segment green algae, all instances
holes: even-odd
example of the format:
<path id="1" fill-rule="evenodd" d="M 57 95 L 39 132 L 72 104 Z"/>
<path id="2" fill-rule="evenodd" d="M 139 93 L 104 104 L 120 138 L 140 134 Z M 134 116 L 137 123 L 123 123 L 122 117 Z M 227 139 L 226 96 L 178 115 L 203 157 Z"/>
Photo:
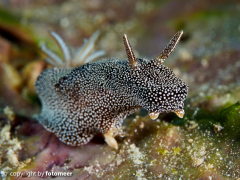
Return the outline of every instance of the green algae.
<path id="1" fill-rule="evenodd" d="M 174 157 L 175 155 L 179 155 L 181 151 L 181 148 L 179 147 L 175 147 L 177 148 L 173 148 L 173 153 Z"/>
<path id="2" fill-rule="evenodd" d="M 240 136 L 240 103 L 238 102 L 226 108 L 225 107 L 220 107 L 213 109 L 209 110 L 204 108 L 193 108 L 187 107 L 185 108 L 186 112 L 184 117 L 185 118 L 181 119 L 176 116 L 173 118 L 172 122 L 174 125 L 183 126 L 190 121 L 195 121 L 198 125 L 200 130 L 208 130 L 212 132 L 214 131 L 213 125 L 216 125 L 223 126 L 223 130 L 225 135 L 229 135 L 229 137 L 239 138 Z"/>
<path id="3" fill-rule="evenodd" d="M 224 132 L 227 136 L 234 137 L 236 139 L 240 137 L 240 103 L 238 100 L 238 102 L 234 104 L 227 108 L 223 109 L 220 113 L 219 120 L 224 127 Z"/>
<path id="4" fill-rule="evenodd" d="M 158 147 L 157 152 L 161 155 L 167 155 L 171 153 L 172 154 L 175 156 L 180 154 L 181 148 L 180 147 L 176 147 L 172 149 L 174 151 L 168 151 L 167 149 L 159 148 Z"/>
<path id="5" fill-rule="evenodd" d="M 19 19 L 9 11 L 5 9 L 0 8 L 0 21 L 1 23 L 10 24 L 19 25 Z"/>
<path id="6" fill-rule="evenodd" d="M 166 155 L 170 152 L 168 150 L 160 148 L 157 149 L 157 150 L 160 155 Z"/>

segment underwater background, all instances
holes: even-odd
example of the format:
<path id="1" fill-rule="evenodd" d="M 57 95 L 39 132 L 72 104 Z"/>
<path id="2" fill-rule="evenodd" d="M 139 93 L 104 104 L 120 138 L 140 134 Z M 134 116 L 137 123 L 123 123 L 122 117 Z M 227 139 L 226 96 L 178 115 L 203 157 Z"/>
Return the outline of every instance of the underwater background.
<path id="1" fill-rule="evenodd" d="M 0 179 L 24 179 L 28 176 L 27 172 L 72 172 L 72 176 L 68 177 L 40 176 L 32 174 L 28 179 L 166 179 L 240 179 L 240 174 L 240 36 L 240 5 L 239 1 L 215 0 L 211 1 L 205 0 L 198 1 L 184 0 L 159 1 L 155 0 L 110 1 L 104 0 L 73 0 L 69 1 L 59 0 L 2 0 L 0 4 L 0 173 Z M 173 113 L 161 113 L 156 121 L 151 120 L 147 114 L 146 110 L 140 110 L 129 116 L 123 124 L 125 133 L 124 137 L 117 137 L 120 150 L 114 150 L 107 145 L 101 135 L 96 136 L 90 143 L 79 147 L 69 146 L 59 141 L 55 135 L 46 130 L 34 118 L 40 113 L 41 105 L 33 85 L 42 70 L 53 67 L 45 61 L 45 57 L 40 51 L 39 47 L 45 42 L 49 48 L 60 54 L 60 50 L 49 35 L 48 31 L 54 31 L 60 35 L 68 45 L 77 48 L 84 43 L 83 39 L 88 39 L 96 30 L 100 30 L 100 36 L 96 43 L 95 50 L 105 50 L 103 58 L 118 57 L 123 59 L 127 58 L 122 38 L 123 34 L 127 33 L 136 57 L 152 59 L 157 56 L 177 31 L 183 30 L 184 34 L 174 52 L 164 63 L 189 85 L 189 93 L 185 102 L 185 115 L 181 120 Z"/>

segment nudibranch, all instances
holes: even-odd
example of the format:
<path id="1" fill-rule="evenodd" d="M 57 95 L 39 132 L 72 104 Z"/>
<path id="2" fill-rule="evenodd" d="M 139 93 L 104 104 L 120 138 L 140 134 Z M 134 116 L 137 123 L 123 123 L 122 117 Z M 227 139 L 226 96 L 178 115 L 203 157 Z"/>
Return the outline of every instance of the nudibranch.
<path id="1" fill-rule="evenodd" d="M 42 49 L 48 56 L 49 62 L 58 67 L 44 70 L 38 78 L 35 85 L 36 91 L 42 103 L 42 109 L 40 115 L 36 118 L 45 128 L 54 133 L 61 141 L 70 145 L 77 146 L 85 144 L 91 140 L 95 134 L 99 132 L 103 134 L 107 143 L 113 148 L 118 149 L 118 144 L 114 137 L 114 132 L 120 128 L 124 119 L 139 108 L 145 108 L 149 113 L 150 119 L 156 119 L 160 113 L 167 112 L 173 112 L 182 118 L 184 114 L 184 101 L 188 92 L 188 85 L 174 74 L 172 70 L 162 64 L 174 50 L 184 31 L 179 31 L 174 36 L 169 43 L 157 57 L 151 60 L 139 58 L 136 58 L 133 52 L 129 41 L 126 34 L 123 38 L 128 59 L 111 58 L 106 60 L 101 60 L 94 62 L 89 62 L 79 67 L 74 67 L 82 58 L 92 59 L 98 57 L 99 53 L 95 54 L 90 54 L 91 51 L 81 53 L 86 55 L 80 56 L 78 51 L 76 56 L 72 56 L 69 49 L 61 38 L 55 32 L 51 35 L 56 39 L 62 50 L 64 55 L 64 61 L 54 53 L 43 46 Z M 85 42 L 93 45 L 96 38 L 96 33 L 93 38 Z"/>

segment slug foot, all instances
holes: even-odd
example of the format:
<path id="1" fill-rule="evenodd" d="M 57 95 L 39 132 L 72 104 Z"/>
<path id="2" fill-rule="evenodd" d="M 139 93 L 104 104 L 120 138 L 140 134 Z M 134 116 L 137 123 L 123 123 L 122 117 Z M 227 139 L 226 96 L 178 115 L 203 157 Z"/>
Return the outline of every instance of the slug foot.
<path id="1" fill-rule="evenodd" d="M 117 150 L 118 148 L 118 144 L 114 137 L 116 136 L 113 136 L 117 134 L 115 134 L 115 130 L 117 129 L 113 128 L 111 129 L 106 133 L 104 135 L 105 142 L 111 147 Z"/>

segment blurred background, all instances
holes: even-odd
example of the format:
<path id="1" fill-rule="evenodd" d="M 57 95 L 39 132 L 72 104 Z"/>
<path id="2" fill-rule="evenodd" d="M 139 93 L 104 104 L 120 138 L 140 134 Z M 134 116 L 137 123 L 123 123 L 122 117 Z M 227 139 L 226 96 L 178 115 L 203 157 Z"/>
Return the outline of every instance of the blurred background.
<path id="1" fill-rule="evenodd" d="M 40 45 L 46 42 L 48 47 L 60 54 L 60 51 L 48 32 L 55 31 L 71 46 L 77 48 L 81 46 L 84 38 L 89 38 L 96 30 L 100 30 L 101 34 L 94 49 L 106 51 L 104 58 L 114 57 L 127 58 L 122 38 L 123 34 L 127 34 L 134 51 L 136 57 L 152 59 L 158 55 L 177 31 L 183 30 L 184 34 L 175 50 L 164 64 L 172 69 L 176 75 L 185 81 L 189 86 L 189 94 L 185 102 L 186 115 L 181 121 L 174 115 L 164 115 L 159 117 L 175 125 L 184 127 L 189 131 L 182 131 L 180 136 L 189 144 L 181 148 L 191 147 L 186 153 L 199 154 L 191 158 L 184 156 L 180 159 L 175 160 L 171 156 L 164 166 L 169 168 L 171 173 L 165 176 L 175 179 L 181 177 L 190 178 L 189 174 L 195 174 L 194 178 L 210 179 L 210 175 L 215 174 L 216 179 L 235 179 L 240 178 L 239 140 L 240 136 L 240 85 L 240 2 L 236 0 L 199 0 L 195 1 L 189 0 L 110 0 L 71 0 L 67 1 L 61 0 L 0 0 L 0 104 L 1 112 L 8 105 L 15 113 L 25 120 L 39 113 L 41 108 L 39 100 L 35 92 L 34 85 L 36 79 L 43 69 L 53 67 L 45 61 L 45 57 L 39 50 Z M 41 137 L 42 141 L 34 139 L 38 147 L 27 146 L 30 150 L 21 154 L 21 159 L 32 157 L 42 150 L 47 140 L 36 133 L 35 137 Z M 27 125 L 19 132 L 23 134 L 27 144 L 31 142 L 32 134 L 37 127 L 47 134 L 35 121 L 35 126 Z M 143 174 L 147 172 L 150 178 L 152 172 L 161 174 L 164 168 L 159 163 L 159 167 L 152 171 L 135 171 Z M 185 165 L 186 170 L 184 176 L 177 176 L 177 170 L 181 171 L 181 166 L 173 165 L 175 161 Z M 89 150 L 90 155 L 86 158 L 102 156 L 102 149 L 97 152 Z M 171 130 L 164 128 L 162 133 L 167 132 L 163 136 L 170 137 L 169 132 L 177 132 L 176 128 Z M 89 164 L 84 161 L 81 165 L 72 163 L 74 168 L 81 168 Z M 141 146 L 140 135 L 131 142 L 138 142 L 137 146 Z M 192 147 L 189 138 L 192 140 L 194 135 L 198 140 Z M 147 149 L 142 145 L 141 149 L 145 153 L 153 151 Z M 164 147 L 156 150 L 160 154 L 164 155 Z M 30 133 L 22 133 L 30 127 L 33 127 Z M 0 120 L 7 122 L 5 116 L 0 115 Z M 149 123 L 145 128 L 157 128 Z M 127 169 L 141 167 L 134 164 Z M 113 152 L 105 148 L 106 155 Z M 204 168 L 197 169 L 204 161 Z M 125 155 L 122 151 L 122 156 L 126 155 L 129 150 L 125 150 Z M 215 155 L 220 152 L 226 156 Z M 4 123 L 0 123 L 0 127 L 4 127 Z M 223 129 L 222 135 L 217 133 Z M 39 159 L 49 158 L 40 156 Z M 140 166 L 150 167 L 149 164 Z M 129 133 L 136 131 L 130 129 Z M 75 151 L 82 152 L 79 148 Z M 146 121 L 142 120 L 140 124 Z M 151 142 L 150 146 L 154 147 Z"/>
<path id="2" fill-rule="evenodd" d="M 126 33 L 130 40 L 132 46 L 137 57 L 152 58 L 156 57 L 166 45 L 175 33 L 180 30 L 185 31 L 181 40 L 175 51 L 165 63 L 168 66 L 179 76 L 190 85 L 190 95 L 208 91 L 209 93 L 209 88 L 223 88 L 232 84 L 239 84 L 240 78 L 239 72 L 240 66 L 239 58 L 240 56 L 240 26 L 239 22 L 240 4 L 238 1 L 216 0 L 212 1 L 204 0 L 199 1 L 183 0 L 160 1 L 154 0 L 146 1 L 142 0 L 138 1 L 124 1 L 90 0 L 86 1 L 76 0 L 67 1 L 59 0 L 2 0 L 0 4 L 0 43 L 1 83 L 1 107 L 3 107 L 8 103 L 20 110 L 17 104 L 21 101 L 21 106 L 31 106 L 37 99 L 33 85 L 37 76 L 42 70 L 48 66 L 44 60 L 44 56 L 39 52 L 39 46 L 45 41 L 49 48 L 59 52 L 59 50 L 55 43 L 48 33 L 50 31 L 55 31 L 70 45 L 76 48 L 82 46 L 84 38 L 89 38 L 96 30 L 100 30 L 101 34 L 95 48 L 106 52 L 105 58 L 112 57 L 126 58 L 126 55 L 121 36 Z M 225 101 L 216 103 L 222 103 L 217 105 L 223 105 L 230 101 L 232 102 L 231 97 L 224 97 Z"/>

